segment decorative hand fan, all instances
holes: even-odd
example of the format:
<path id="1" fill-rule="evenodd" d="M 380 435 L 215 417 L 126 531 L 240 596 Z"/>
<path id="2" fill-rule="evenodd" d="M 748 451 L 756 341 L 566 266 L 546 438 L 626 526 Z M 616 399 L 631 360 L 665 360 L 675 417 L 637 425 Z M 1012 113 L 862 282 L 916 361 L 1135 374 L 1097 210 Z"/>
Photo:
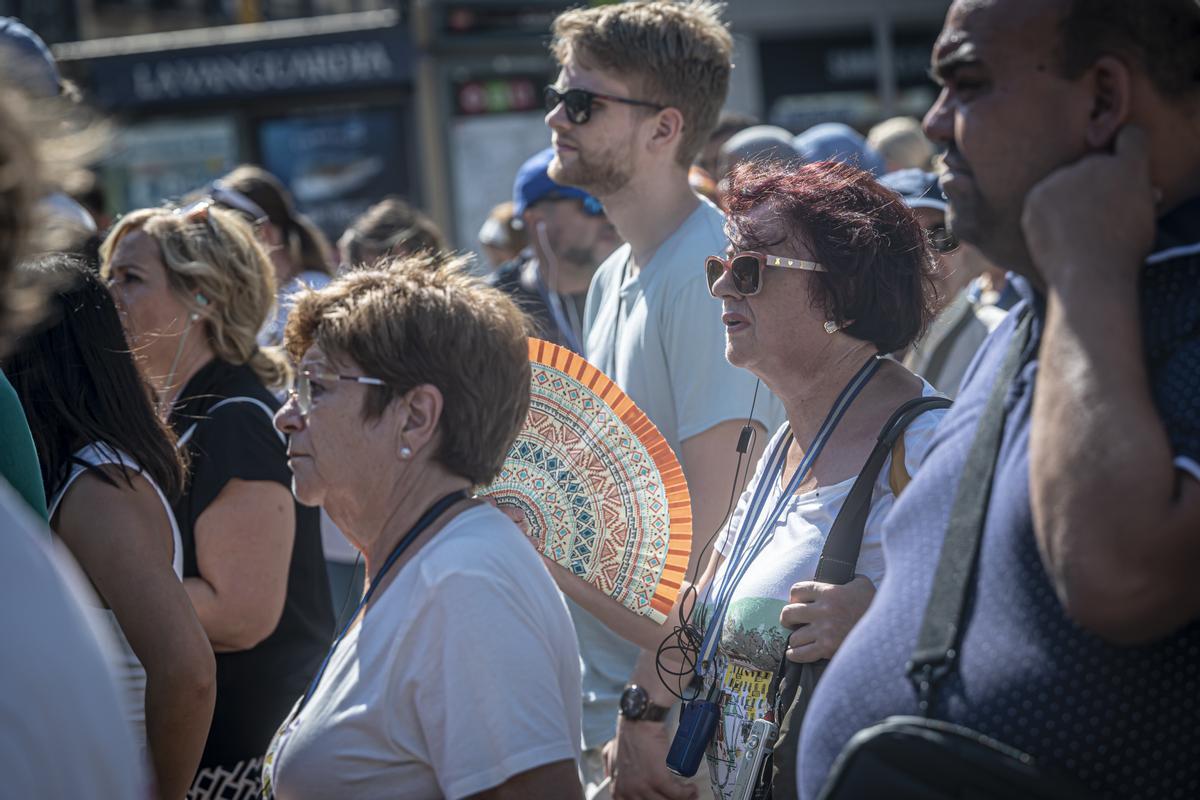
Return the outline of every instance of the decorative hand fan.
<path id="1" fill-rule="evenodd" d="M 691 507 L 683 471 L 669 445 L 645 414 L 604 374 L 570 350 L 539 339 L 530 339 L 531 401 L 528 419 L 513 445 L 497 480 L 481 492 L 523 509 L 528 521 L 528 532 L 542 553 L 633 611 L 661 623 L 672 606 L 686 571 L 691 545 Z"/>

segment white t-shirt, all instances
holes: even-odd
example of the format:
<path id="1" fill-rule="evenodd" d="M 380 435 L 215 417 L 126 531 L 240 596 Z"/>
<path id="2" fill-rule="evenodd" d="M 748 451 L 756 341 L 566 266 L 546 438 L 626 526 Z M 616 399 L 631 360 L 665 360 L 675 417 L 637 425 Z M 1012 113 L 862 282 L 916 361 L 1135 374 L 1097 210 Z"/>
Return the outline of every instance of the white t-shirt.
<path id="1" fill-rule="evenodd" d="M 149 783 L 137 753 L 133 736 L 125 720 L 100 642 L 86 620 L 82 599 L 90 595 L 77 566 L 51 550 L 48 531 L 7 483 L 0 478 L 0 604 L 5 610 L 0 616 L 0 738 L 0 792 L 4 797 L 85 800 L 138 800 L 149 796 Z"/>
<path id="2" fill-rule="evenodd" d="M 766 693 L 791 631 L 779 625 L 779 618 L 794 583 L 813 579 L 824 543 L 857 476 L 789 498 L 766 548 L 752 562 L 736 586 L 726 615 L 713 672 L 722 682 L 720 698 L 721 722 L 706 752 L 715 797 L 728 799 L 736 781 L 735 768 L 753 721 L 768 711 Z M 866 576 L 877 585 L 883 577 L 882 524 L 895 501 L 889 478 L 892 458 L 889 454 L 876 481 L 855 572 Z M 728 559 L 754 493 L 759 485 L 768 458 L 788 429 L 785 423 L 772 437 L 728 524 L 716 540 L 715 549 Z M 906 472 L 913 475 L 927 453 L 934 431 L 948 410 L 940 409 L 924 412 L 909 425 L 903 436 Z M 761 525 L 780 499 L 784 486 L 776 479 L 758 520 Z M 727 559 L 717 572 L 711 587 L 719 586 L 730 563 Z M 926 382 L 922 390 L 925 397 L 939 394 Z M 710 593 L 701 598 L 711 603 Z"/>
<path id="3" fill-rule="evenodd" d="M 580 731 L 580 675 L 575 633 L 560 593 L 525 535 L 502 513 L 488 505 L 461 512 L 408 562 L 336 648 L 314 694 L 294 721 L 273 741 L 265 769 L 278 800 L 329 798 L 462 798 L 499 785 L 518 773 L 559 761 L 578 758 Z"/>
<path id="4" fill-rule="evenodd" d="M 145 697 L 146 675 L 144 667 L 134 652 L 112 610 L 101 605 L 90 605 L 86 607 L 93 623 L 108 629 L 115 645 L 111 667 L 120 689 L 127 717 L 141 746 L 146 746 L 145 719 Z M 75 458 L 92 466 L 109 465 L 120 465 L 134 473 L 140 473 L 156 492 L 164 508 L 173 540 L 173 570 L 182 581 L 183 558 L 180 532 L 171 506 L 161 489 L 149 475 L 144 473 L 133 459 L 124 453 L 101 444 L 91 444 L 74 453 Z M 68 477 L 48 505 L 48 515 L 52 519 L 66 494 L 77 478 L 88 469 L 82 464 L 75 463 L 72 467 Z"/>
<path id="5" fill-rule="evenodd" d="M 702 197 L 697 208 L 657 249 L 651 261 L 631 276 L 626 268 L 632 250 L 627 243 L 616 251 L 597 270 L 588 294 L 585 319 L 587 359 L 607 375 L 647 414 L 678 456 L 681 442 L 728 420 L 747 420 L 757 380 L 750 372 L 730 365 L 725 357 L 726 333 L 721 318 L 721 303 L 708 292 L 704 269 L 706 256 L 723 253 L 727 245 L 722 212 Z M 587 612 L 570 603 L 584 660 L 584 727 L 586 748 L 598 747 L 614 735 L 619 696 L 632 671 L 640 649 L 616 635 Z M 759 387 L 753 418 L 771 431 L 785 419 L 783 407 L 764 385 Z M 732 457 L 737 438 L 728 443 Z"/>

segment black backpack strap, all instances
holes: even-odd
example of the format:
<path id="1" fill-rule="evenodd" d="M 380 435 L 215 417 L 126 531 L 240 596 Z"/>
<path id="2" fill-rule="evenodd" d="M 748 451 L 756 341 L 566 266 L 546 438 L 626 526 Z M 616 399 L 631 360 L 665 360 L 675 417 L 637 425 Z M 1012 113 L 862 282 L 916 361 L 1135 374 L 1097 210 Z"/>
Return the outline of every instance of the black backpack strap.
<path id="1" fill-rule="evenodd" d="M 951 407 L 952 401 L 940 396 L 924 396 L 908 400 L 896 410 L 883 427 L 876 444 L 851 489 L 827 537 L 815 574 L 815 581 L 833 584 L 845 584 L 853 579 L 867 519 L 871 508 L 871 500 L 878 477 L 888 456 L 911 422 L 927 411 Z"/>
<path id="2" fill-rule="evenodd" d="M 874 486 L 885 462 L 896 442 L 912 421 L 927 411 L 952 406 L 952 400 L 938 396 L 923 396 L 908 400 L 895 411 L 882 428 L 874 447 L 853 485 L 828 534 L 818 564 L 814 580 L 834 584 L 846 584 L 853 579 L 867 519 L 869 515 Z M 790 706 L 798 683 L 801 664 L 788 661 L 785 653 L 782 657 L 768 692 L 768 698 L 774 707 L 781 710 Z M 781 717 L 778 713 L 775 721 L 780 722 Z"/>
<path id="3" fill-rule="evenodd" d="M 973 441 L 961 474 L 932 586 L 914 651 L 907 667 L 907 674 L 917 691 L 921 715 L 929 716 L 935 684 L 953 669 L 962 632 L 967 597 L 973 582 L 1005 420 L 1004 404 L 1013 380 L 1020 370 L 1031 335 L 1032 314 L 1027 311 L 1018 322 L 1005 358 L 996 376 L 990 397 L 980 417 Z"/>
<path id="4" fill-rule="evenodd" d="M 926 411 L 948 407 L 953 403 L 945 397 L 924 396 L 908 400 L 896 410 L 882 428 L 875 445 L 846 498 L 826 539 L 815 575 L 817 581 L 835 584 L 844 584 L 853 580 L 875 485 L 889 454 L 910 424 Z M 785 651 L 767 692 L 774 719 L 779 728 L 771 765 L 756 797 L 769 797 L 775 800 L 792 800 L 798 795 L 795 778 L 800 729 L 809 699 L 827 662 L 803 664 L 788 661 Z"/>

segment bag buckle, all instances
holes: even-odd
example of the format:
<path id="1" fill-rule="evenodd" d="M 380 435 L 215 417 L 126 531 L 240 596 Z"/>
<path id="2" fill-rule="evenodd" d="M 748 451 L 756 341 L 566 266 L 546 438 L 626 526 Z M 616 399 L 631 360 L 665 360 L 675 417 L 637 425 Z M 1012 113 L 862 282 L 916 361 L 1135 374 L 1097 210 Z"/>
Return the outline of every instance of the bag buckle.
<path id="1" fill-rule="evenodd" d="M 948 674 L 952 671 L 957 655 L 956 649 L 950 648 L 939 659 L 931 661 L 923 661 L 919 664 L 911 659 L 906 666 L 906 673 L 917 694 L 919 714 L 925 717 L 929 716 L 936 685 Z"/>

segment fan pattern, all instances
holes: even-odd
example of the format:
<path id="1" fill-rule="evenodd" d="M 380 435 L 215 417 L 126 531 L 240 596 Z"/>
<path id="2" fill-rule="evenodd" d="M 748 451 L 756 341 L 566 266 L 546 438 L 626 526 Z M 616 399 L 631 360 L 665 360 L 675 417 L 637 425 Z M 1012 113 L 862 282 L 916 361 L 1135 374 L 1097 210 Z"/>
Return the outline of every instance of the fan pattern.
<path id="1" fill-rule="evenodd" d="M 662 623 L 674 601 L 686 571 L 691 542 L 690 503 L 682 470 L 672 450 L 643 412 L 605 375 L 571 351 L 537 339 L 530 339 L 531 403 L 527 422 L 511 448 L 498 479 L 482 493 L 521 508 L 529 521 L 528 530 L 541 552 L 629 609 Z"/>

